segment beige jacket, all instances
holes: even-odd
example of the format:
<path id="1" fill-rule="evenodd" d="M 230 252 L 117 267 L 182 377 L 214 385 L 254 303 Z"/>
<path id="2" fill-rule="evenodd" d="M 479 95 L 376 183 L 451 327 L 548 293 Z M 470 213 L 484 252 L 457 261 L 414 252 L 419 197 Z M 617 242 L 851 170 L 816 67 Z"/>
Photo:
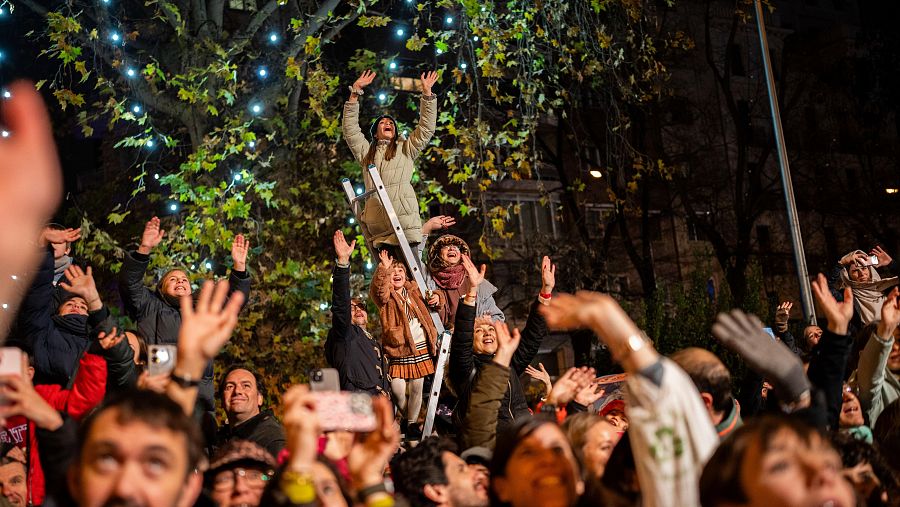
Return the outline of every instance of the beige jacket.
<path id="1" fill-rule="evenodd" d="M 396 155 L 389 161 L 384 160 L 385 146 L 378 146 L 374 160 L 408 242 L 414 244 L 422 241 L 421 228 L 422 224 L 419 212 L 419 204 L 411 182 L 414 169 L 414 161 L 425 148 L 433 135 L 436 127 L 436 97 L 432 97 L 420 99 L 420 118 L 417 126 L 408 138 L 400 138 Z M 364 235 L 377 247 L 383 244 L 398 245 L 399 243 L 391 227 L 387 216 L 378 198 L 374 196 L 367 200 L 360 220 Z M 359 102 L 345 102 L 342 123 L 343 135 L 355 159 L 361 164 L 371 145 L 359 127 Z M 362 168 L 366 190 L 372 190 L 373 184 L 366 168 Z"/>

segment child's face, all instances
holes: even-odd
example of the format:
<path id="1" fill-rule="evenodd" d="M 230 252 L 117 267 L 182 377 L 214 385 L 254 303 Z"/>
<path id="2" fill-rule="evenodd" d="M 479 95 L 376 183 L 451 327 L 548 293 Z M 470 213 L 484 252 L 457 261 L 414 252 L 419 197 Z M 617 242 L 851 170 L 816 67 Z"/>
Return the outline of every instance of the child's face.
<path id="1" fill-rule="evenodd" d="M 395 262 L 392 266 L 391 279 L 391 283 L 394 289 L 398 289 L 402 288 L 406 283 L 406 271 L 405 266 L 398 262 Z"/>

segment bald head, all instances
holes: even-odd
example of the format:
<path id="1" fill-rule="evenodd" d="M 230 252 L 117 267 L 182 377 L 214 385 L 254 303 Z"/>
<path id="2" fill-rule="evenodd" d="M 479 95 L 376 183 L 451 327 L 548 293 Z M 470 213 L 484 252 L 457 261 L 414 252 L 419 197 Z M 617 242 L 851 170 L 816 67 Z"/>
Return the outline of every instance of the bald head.
<path id="1" fill-rule="evenodd" d="M 691 378 L 707 405 L 714 423 L 718 423 L 717 418 L 721 419 L 722 414 L 731 408 L 732 404 L 731 378 L 728 370 L 716 355 L 705 349 L 693 347 L 675 352 L 670 358 L 682 368 Z"/>

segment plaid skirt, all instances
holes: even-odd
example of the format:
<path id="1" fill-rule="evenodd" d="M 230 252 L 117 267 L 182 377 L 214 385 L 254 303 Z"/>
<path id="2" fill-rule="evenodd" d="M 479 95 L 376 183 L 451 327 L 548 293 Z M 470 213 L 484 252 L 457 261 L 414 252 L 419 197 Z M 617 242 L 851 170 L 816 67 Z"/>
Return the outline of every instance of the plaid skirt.
<path id="1" fill-rule="evenodd" d="M 417 351 L 417 355 L 398 358 L 390 358 L 390 363 L 389 370 L 391 378 L 412 379 L 418 379 L 434 373 L 435 371 L 433 362 L 430 353 L 426 350 L 422 351 Z"/>

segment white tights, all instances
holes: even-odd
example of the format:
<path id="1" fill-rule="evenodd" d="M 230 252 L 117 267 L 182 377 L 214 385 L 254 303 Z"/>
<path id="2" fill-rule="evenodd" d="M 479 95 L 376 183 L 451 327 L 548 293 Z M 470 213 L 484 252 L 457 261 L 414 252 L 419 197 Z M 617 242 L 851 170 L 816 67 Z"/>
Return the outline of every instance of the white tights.
<path id="1" fill-rule="evenodd" d="M 409 380 L 400 378 L 396 378 L 391 380 L 391 388 L 394 399 L 400 413 L 401 417 L 405 416 L 407 421 L 411 423 L 417 422 L 423 399 L 424 378 L 413 379 Z M 409 391 L 407 396 L 407 387 Z"/>

